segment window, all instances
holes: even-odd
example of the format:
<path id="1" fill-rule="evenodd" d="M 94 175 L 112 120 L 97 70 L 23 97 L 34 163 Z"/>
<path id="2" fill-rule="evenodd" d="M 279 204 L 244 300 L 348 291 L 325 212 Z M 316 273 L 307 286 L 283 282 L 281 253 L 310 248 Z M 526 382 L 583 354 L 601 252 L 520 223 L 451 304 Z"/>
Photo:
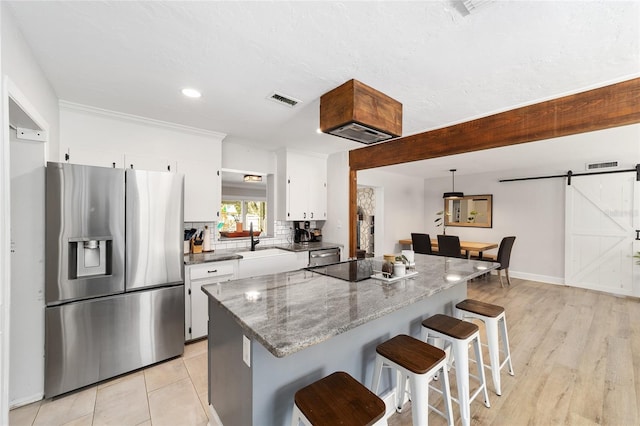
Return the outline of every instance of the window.
<path id="1" fill-rule="evenodd" d="M 266 202 L 262 201 L 238 200 L 222 200 L 221 215 L 220 221 L 223 226 L 218 230 L 223 231 L 232 232 L 240 229 L 237 224 L 242 223 L 242 229 L 248 230 L 252 222 L 254 231 L 262 231 L 266 230 Z"/>

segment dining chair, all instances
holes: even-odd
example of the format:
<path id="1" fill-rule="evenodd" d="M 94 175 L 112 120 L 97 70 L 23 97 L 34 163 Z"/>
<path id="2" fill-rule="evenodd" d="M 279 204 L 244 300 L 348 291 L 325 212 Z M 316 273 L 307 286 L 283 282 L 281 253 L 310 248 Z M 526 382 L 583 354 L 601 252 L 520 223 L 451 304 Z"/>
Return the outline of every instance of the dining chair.
<path id="1" fill-rule="evenodd" d="M 411 233 L 413 251 L 416 253 L 429 255 L 433 254 L 432 250 L 430 237 L 429 234 L 417 233 Z"/>
<path id="2" fill-rule="evenodd" d="M 500 279 L 501 287 L 504 287 L 502 279 L 501 271 L 505 269 L 505 273 L 507 280 L 508 285 L 511 285 L 509 274 L 509 270 L 510 258 L 512 250 L 516 237 L 514 236 L 503 237 L 498 250 L 497 260 L 500 264 L 500 268 L 497 268 L 499 279 Z"/>
<path id="3" fill-rule="evenodd" d="M 462 257 L 461 252 L 461 248 L 460 241 L 458 236 L 446 235 L 438 235 L 438 252 L 440 256 L 455 257 L 459 258 Z"/>

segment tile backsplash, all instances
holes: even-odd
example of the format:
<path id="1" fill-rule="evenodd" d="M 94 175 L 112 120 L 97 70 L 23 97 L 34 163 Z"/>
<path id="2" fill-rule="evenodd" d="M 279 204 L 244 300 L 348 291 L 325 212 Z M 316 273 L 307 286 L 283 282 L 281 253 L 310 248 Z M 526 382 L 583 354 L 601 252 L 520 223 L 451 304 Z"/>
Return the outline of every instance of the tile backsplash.
<path id="1" fill-rule="evenodd" d="M 217 250 L 244 248 L 250 247 L 250 238 L 245 238 L 234 240 L 232 239 L 220 240 L 216 228 L 218 222 L 184 222 L 184 229 L 196 228 L 198 232 L 203 231 L 205 226 L 208 226 L 211 231 L 210 238 L 212 249 Z M 293 242 L 293 222 L 283 221 L 275 221 L 273 227 L 274 231 L 272 236 L 260 236 L 260 247 L 275 245 L 289 244 Z"/>

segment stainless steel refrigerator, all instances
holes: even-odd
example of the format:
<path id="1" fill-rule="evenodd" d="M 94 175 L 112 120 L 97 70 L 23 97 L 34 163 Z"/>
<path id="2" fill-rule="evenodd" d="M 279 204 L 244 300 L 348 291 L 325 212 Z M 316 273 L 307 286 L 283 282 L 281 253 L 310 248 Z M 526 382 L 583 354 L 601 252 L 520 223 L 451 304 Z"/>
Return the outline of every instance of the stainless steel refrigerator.
<path id="1" fill-rule="evenodd" d="M 184 345 L 183 189 L 185 177 L 174 173 L 117 169 L 49 162 L 46 167 L 45 346 L 45 398 L 51 397 L 182 354 Z"/>

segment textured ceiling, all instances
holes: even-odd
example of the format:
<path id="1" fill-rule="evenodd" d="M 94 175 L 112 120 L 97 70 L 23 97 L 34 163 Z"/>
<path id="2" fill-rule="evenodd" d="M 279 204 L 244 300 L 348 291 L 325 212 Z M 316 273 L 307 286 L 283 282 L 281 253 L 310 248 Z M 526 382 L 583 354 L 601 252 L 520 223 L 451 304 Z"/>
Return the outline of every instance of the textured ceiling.
<path id="1" fill-rule="evenodd" d="M 364 145 L 327 135 L 317 134 L 320 96 L 353 77 L 402 102 L 404 109 L 403 135 L 410 135 L 640 75 L 640 1 L 496 1 L 472 14 L 461 14 L 460 1 L 444 0 L 421 2 L 259 2 L 95 1 L 6 2 L 59 98 L 68 101 L 229 134 L 227 140 L 272 150 L 282 147 L 329 153 L 358 148 Z M 304 101 L 292 109 L 265 99 L 275 90 Z M 202 91 L 203 97 L 197 100 L 185 99 L 179 91 L 189 85 Z"/>

